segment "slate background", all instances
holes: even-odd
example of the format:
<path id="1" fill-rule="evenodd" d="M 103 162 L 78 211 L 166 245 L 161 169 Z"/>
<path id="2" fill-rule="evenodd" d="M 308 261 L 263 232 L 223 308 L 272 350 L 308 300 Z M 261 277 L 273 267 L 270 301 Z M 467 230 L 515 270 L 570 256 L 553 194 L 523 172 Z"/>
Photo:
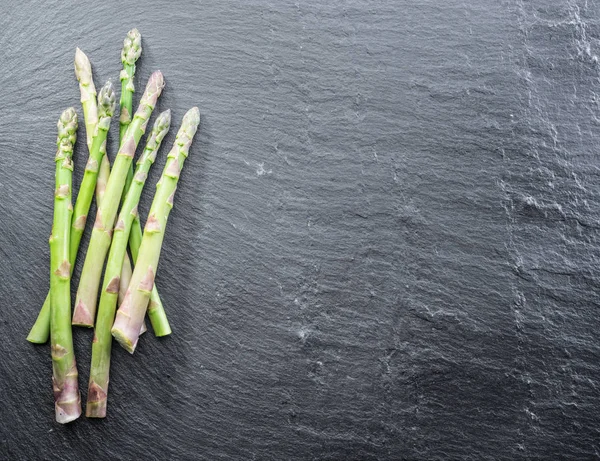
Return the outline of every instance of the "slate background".
<path id="1" fill-rule="evenodd" d="M 2 392 L 0 459 L 137 459 L 375 460 L 598 459 L 600 455 L 599 350 L 600 227 L 599 96 L 600 3 L 596 0 L 422 1 L 262 1 L 30 2 L 6 0 L 0 20 L 0 260 L 0 388 Z M 189 106 L 200 105 L 202 125 L 182 176 L 157 278 L 175 334 L 163 341 L 145 334 L 134 357 L 115 347 L 107 420 L 80 420 L 64 428 L 54 423 L 48 348 L 28 344 L 24 339 L 47 292 L 56 118 L 70 104 L 81 114 L 71 60 L 77 45 L 92 59 L 97 87 L 109 78 L 118 81 L 120 47 L 126 31 L 134 26 L 142 32 L 144 51 L 136 74 L 139 89 L 153 70 L 161 68 L 168 82 L 157 109 L 172 108 L 176 127 Z M 91 330 L 76 330 L 76 347 L 84 402 L 89 366 Z M 87 154 L 80 136 L 75 157 L 78 182 Z M 155 183 L 164 163 L 165 148 L 148 182 Z M 110 133 L 111 153 L 116 152 L 117 123 Z M 142 212 L 148 211 L 152 188 L 143 197 Z"/>

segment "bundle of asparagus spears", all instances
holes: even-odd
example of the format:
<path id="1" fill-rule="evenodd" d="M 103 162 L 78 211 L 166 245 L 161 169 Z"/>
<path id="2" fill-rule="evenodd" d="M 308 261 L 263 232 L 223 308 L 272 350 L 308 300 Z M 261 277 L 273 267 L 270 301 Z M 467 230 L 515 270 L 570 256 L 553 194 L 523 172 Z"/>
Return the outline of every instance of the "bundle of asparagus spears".
<path id="1" fill-rule="evenodd" d="M 85 416 L 99 418 L 106 416 L 112 336 L 131 354 L 135 350 L 139 336 L 146 328 L 144 318 L 147 313 L 156 336 L 166 336 L 172 332 L 154 281 L 169 213 L 173 206 L 178 179 L 200 121 L 199 109 L 195 106 L 185 114 L 174 143 L 168 154 L 143 231 L 137 207 L 149 170 L 170 127 L 172 114 L 168 110 L 158 115 L 134 170 L 133 158 L 165 84 L 162 73 L 158 70 L 151 75 L 133 117 L 134 73 L 142 50 L 140 33 L 135 28 L 127 34 L 121 55 L 122 60 L 119 129 L 119 148 L 111 168 L 106 149 L 107 135 L 116 106 L 115 90 L 109 80 L 96 95 L 90 60 L 77 48 L 75 55 L 75 73 L 79 83 L 89 156 L 74 207 L 72 203 L 72 158 L 78 127 L 78 117 L 74 108 L 67 108 L 59 118 L 55 166 L 54 216 L 50 244 L 50 291 L 27 338 L 32 343 L 46 343 L 50 336 L 56 421 L 67 424 L 81 415 L 81 404 L 71 325 L 95 327 Z M 72 317 L 70 288 L 72 274 L 94 193 L 97 209 L 80 279 Z M 98 306 L 97 299 L 105 261 L 106 265 Z"/>

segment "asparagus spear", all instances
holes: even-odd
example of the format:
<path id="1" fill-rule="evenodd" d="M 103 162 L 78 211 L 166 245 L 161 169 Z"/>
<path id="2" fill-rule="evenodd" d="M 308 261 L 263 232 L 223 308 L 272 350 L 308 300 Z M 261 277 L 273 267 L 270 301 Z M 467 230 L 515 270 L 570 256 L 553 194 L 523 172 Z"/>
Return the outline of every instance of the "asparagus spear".
<path id="1" fill-rule="evenodd" d="M 75 65 L 82 91 L 82 102 L 85 114 L 96 120 L 89 156 L 77 199 L 75 205 L 71 224 L 70 249 L 69 262 L 73 271 L 81 238 L 85 228 L 86 219 L 90 206 L 96 184 L 99 166 L 105 157 L 106 149 L 106 140 L 111 118 L 114 112 L 116 104 L 114 91 L 112 83 L 108 82 L 99 92 L 97 105 L 95 100 L 95 89 L 92 81 L 87 76 L 91 70 L 87 58 L 78 48 L 76 56 L 81 60 L 87 61 L 87 66 Z M 48 339 L 50 328 L 50 298 L 48 294 L 36 321 L 27 338 L 30 342 L 39 343 L 45 343 Z M 93 105 L 88 98 L 83 98 L 84 93 L 94 99 Z M 81 58 L 82 54 L 86 59 Z"/>
<path id="2" fill-rule="evenodd" d="M 142 53 L 141 36 L 138 30 L 134 28 L 128 32 L 123 44 L 121 59 L 123 67 L 120 76 L 122 86 L 120 104 L 120 143 L 123 142 L 127 128 L 131 122 L 131 117 L 133 101 L 133 94 L 135 90 L 133 79 L 136 68 L 136 63 Z M 156 336 L 165 336 L 170 334 L 171 330 L 161 301 L 158 292 L 154 286 L 151 296 L 151 303 L 152 309 L 149 309 L 149 314 L 153 327 L 154 332 Z M 134 236 L 130 244 L 134 263 L 137 258 L 137 252 L 141 242 L 142 232 L 139 220 L 136 216 L 130 235 Z M 120 296 L 124 295 L 132 272 L 131 265 L 127 255 L 125 254 L 121 276 L 121 282 Z M 125 199 L 133 178 L 133 161 L 128 171 L 122 199 Z"/>
<path id="3" fill-rule="evenodd" d="M 134 29 L 129 32 L 124 42 L 124 47 L 122 51 L 122 61 L 124 54 L 129 62 L 133 61 L 133 65 L 128 74 L 128 83 L 122 84 L 122 88 L 120 104 L 121 109 L 120 114 L 120 144 L 122 143 L 127 127 L 131 121 L 132 104 L 134 87 L 133 86 L 133 77 L 135 70 L 135 63 L 141 53 L 141 37 L 138 30 Z M 110 174 L 110 163 L 106 155 L 102 160 L 97 182 L 96 193 L 97 204 L 101 202 Z M 123 71 L 120 77 L 123 83 L 124 81 Z M 89 72 L 91 76 L 91 67 L 88 60 Z M 132 168 L 130 170 L 132 175 Z M 128 173 L 128 180 L 130 181 Z"/>
<path id="4" fill-rule="evenodd" d="M 79 283 L 72 324 L 93 327 L 96 308 L 96 302 L 102 269 L 111 240 L 114 222 L 121 196 L 123 192 L 127 171 L 134 155 L 138 143 L 144 132 L 149 119 L 164 86 L 164 80 L 161 71 L 157 71 L 151 75 L 133 120 L 127 130 L 125 140 L 120 148 L 110 175 L 104 197 L 98 208 L 96 218 Z"/>
<path id="5" fill-rule="evenodd" d="M 132 354 L 135 349 L 149 300 L 150 293 L 153 286 L 168 217 L 173 204 L 174 196 L 181 169 L 189 153 L 189 149 L 199 124 L 200 116 L 198 108 L 194 107 L 186 113 L 172 149 L 168 155 L 166 164 L 157 188 L 146 224 L 138 257 L 125 298 L 118 310 L 111 333 L 123 347 Z"/>
<path id="6" fill-rule="evenodd" d="M 73 165 L 72 160 L 73 147 L 76 139 L 77 115 L 72 107 L 62 113 L 58 123 L 57 153 L 55 158 L 56 166 L 55 180 L 56 184 L 54 204 L 54 213 L 52 233 L 50 240 L 51 261 L 50 282 L 51 330 L 51 351 L 53 367 L 53 386 L 55 402 L 55 413 L 56 421 L 63 424 L 77 419 L 81 413 L 80 393 L 78 387 L 78 374 L 75 360 L 70 321 L 70 285 L 71 269 L 69 249 L 71 216 L 73 211 L 71 202 L 72 176 Z"/>
<path id="7" fill-rule="evenodd" d="M 91 64 L 86 54 L 77 47 L 74 62 L 75 74 L 80 86 L 82 108 L 83 108 L 86 131 L 86 139 L 89 151 L 91 151 L 93 138 L 98 120 L 98 114 L 96 100 L 96 91 L 92 76 L 92 71 Z"/>
<path id="8" fill-rule="evenodd" d="M 137 206 L 149 170 L 154 161 L 161 143 L 169 128 L 171 119 L 170 111 L 166 110 L 157 119 L 145 148 L 138 162 L 133 181 L 123 203 L 115 228 L 106 267 L 92 347 L 92 355 L 86 412 L 87 417 L 102 418 L 106 416 L 106 412 L 112 337 L 110 332 L 114 319 L 118 294 L 123 259 L 126 254 L 128 239 L 134 216 L 137 215 Z"/>
<path id="9" fill-rule="evenodd" d="M 123 143 L 127 128 L 131 122 L 131 113 L 133 109 L 133 94 L 135 90 L 133 79 L 136 68 L 135 64 L 139 58 L 142 52 L 141 41 L 141 35 L 138 30 L 134 28 L 128 32 L 127 36 L 124 41 L 121 56 L 123 68 L 120 74 L 122 86 L 120 104 L 120 143 Z M 133 164 L 131 164 L 127 174 L 123 197 L 124 198 L 130 186 L 133 176 Z"/>
<path id="10" fill-rule="evenodd" d="M 129 31 L 123 43 L 123 48 L 121 54 L 121 60 L 123 65 L 123 69 L 120 74 L 121 85 L 119 146 L 123 143 L 127 128 L 131 122 L 131 113 L 133 109 L 133 94 L 135 90 L 133 79 L 136 68 L 135 64 L 141 55 L 141 35 L 136 28 Z M 127 255 L 125 255 L 120 279 L 119 302 L 124 294 L 122 285 L 130 280 L 132 269 L 131 265 L 128 261 Z M 133 173 L 133 162 L 128 172 L 124 190 L 123 197 L 127 196 Z"/>
<path id="11" fill-rule="evenodd" d="M 142 52 L 141 41 L 141 35 L 136 28 L 130 30 L 124 40 L 121 55 L 121 59 L 123 68 L 120 74 L 121 85 L 120 112 L 120 118 L 119 145 L 122 145 L 128 127 L 131 122 L 131 115 L 133 108 L 133 94 L 135 90 L 133 79 L 136 68 L 135 64 L 139 58 Z M 126 284 L 131 277 L 132 269 L 127 253 L 124 258 L 121 276 L 121 280 Z M 133 161 L 128 171 L 122 198 L 124 199 L 129 189 L 133 175 Z M 119 299 L 123 295 L 119 291 Z"/>
<path id="12" fill-rule="evenodd" d="M 120 145 L 123 141 L 128 127 L 131 122 L 131 115 L 133 103 L 133 94 L 135 90 L 133 80 L 136 68 L 135 64 L 139 58 L 142 52 L 141 41 L 141 35 L 137 29 L 132 29 L 127 35 L 124 41 L 121 57 L 123 68 L 120 74 L 120 78 L 122 86 L 120 104 Z"/>
<path id="13" fill-rule="evenodd" d="M 84 114 L 84 118 L 86 130 L 86 138 L 88 149 L 91 154 L 93 138 L 98 122 L 98 111 L 96 103 L 96 89 L 93 81 L 91 64 L 86 54 L 77 47 L 74 61 L 76 78 L 79 82 L 81 95 L 81 102 Z M 101 160 L 96 191 L 96 198 L 99 203 L 103 194 L 107 178 L 110 173 L 110 164 L 108 159 L 105 155 Z"/>
<path id="14" fill-rule="evenodd" d="M 75 205 L 73 221 L 71 225 L 71 239 L 70 246 L 71 264 L 74 265 L 80 243 L 85 227 L 88 212 L 89 212 L 98 174 L 100 164 L 106 153 L 106 140 L 112 116 L 116 106 L 116 102 L 115 95 L 112 83 L 109 80 L 100 91 L 98 98 L 98 121 L 95 134 L 93 138 L 92 146 Z"/>

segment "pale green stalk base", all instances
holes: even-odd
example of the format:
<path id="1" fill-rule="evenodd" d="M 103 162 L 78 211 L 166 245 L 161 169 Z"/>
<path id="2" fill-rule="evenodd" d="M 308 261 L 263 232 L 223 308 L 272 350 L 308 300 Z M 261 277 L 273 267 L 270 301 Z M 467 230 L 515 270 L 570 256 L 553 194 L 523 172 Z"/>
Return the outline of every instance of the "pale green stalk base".
<path id="1" fill-rule="evenodd" d="M 170 335 L 172 332 L 162 301 L 157 290 L 156 285 L 153 285 L 148 308 L 148 313 L 155 337 L 162 337 Z M 136 263 L 142 238 L 142 231 L 138 216 L 136 216 L 133 223 L 129 236 L 129 246 L 134 264 Z M 123 302 L 124 294 L 129 284 L 129 281 L 119 299 L 119 305 Z M 130 274 L 129 280 L 132 278 Z"/>
<path id="2" fill-rule="evenodd" d="M 170 335 L 172 331 L 163 306 L 160 302 L 156 302 L 153 295 L 156 288 L 154 285 L 151 295 L 147 310 L 147 313 L 151 323 L 155 337 L 162 337 Z"/>

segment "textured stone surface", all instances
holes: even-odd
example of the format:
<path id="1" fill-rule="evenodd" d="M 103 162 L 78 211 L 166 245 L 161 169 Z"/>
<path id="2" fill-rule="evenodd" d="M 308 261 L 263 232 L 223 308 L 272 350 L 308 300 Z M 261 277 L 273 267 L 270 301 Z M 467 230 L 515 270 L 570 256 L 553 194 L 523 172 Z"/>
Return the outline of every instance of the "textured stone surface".
<path id="1" fill-rule="evenodd" d="M 600 456 L 599 344 L 600 228 L 598 61 L 600 26 L 600 4 L 597 0 L 469 1 L 208 1 L 86 2 L 28 2 L 4 1 L 0 39 L 0 261 L 0 388 L 3 394 L 0 424 L 0 459 L 297 460 L 592 459 Z M 182 176 L 157 278 L 175 335 L 161 340 L 145 333 L 134 357 L 115 347 L 107 420 L 80 420 L 64 428 L 54 423 L 49 350 L 24 341 L 47 291 L 56 121 L 62 109 L 79 101 L 72 60 L 77 45 L 92 59 L 97 88 L 110 78 L 118 82 L 121 42 L 132 26 L 142 31 L 144 50 L 135 79 L 139 91 L 152 71 L 162 69 L 167 83 L 158 110 L 172 109 L 175 128 L 188 108 L 198 104 L 204 119 Z M 78 329 L 75 336 L 81 387 L 86 393 L 92 331 Z M 74 159 L 78 181 L 85 165 L 85 142 L 80 135 Z M 156 183 L 169 148 L 164 147 L 147 183 Z M 109 152 L 114 156 L 118 130 L 115 117 L 109 136 Z M 144 194 L 139 212 L 145 217 L 153 194 L 151 186 Z"/>

